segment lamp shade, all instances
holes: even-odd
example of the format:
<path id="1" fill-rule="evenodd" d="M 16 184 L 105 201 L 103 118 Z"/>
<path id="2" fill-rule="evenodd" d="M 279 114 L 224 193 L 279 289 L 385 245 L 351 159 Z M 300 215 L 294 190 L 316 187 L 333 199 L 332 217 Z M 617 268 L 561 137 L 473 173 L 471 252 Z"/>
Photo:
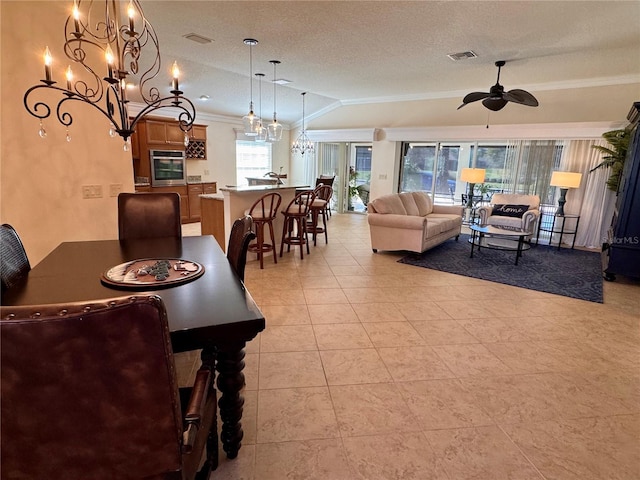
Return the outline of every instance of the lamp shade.
<path id="1" fill-rule="evenodd" d="M 483 183 L 485 179 L 485 169 L 475 168 L 463 168 L 460 176 L 460 180 L 469 183 Z"/>
<path id="2" fill-rule="evenodd" d="M 580 185 L 582 174 L 580 173 L 560 171 L 553 171 L 550 182 L 550 186 L 553 186 L 563 188 L 578 188 Z"/>

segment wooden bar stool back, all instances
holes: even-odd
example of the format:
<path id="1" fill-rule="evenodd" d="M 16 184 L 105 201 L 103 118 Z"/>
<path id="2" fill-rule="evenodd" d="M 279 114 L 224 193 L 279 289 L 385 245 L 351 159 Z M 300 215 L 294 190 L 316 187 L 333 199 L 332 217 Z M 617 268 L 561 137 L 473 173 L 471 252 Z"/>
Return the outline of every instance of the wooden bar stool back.
<path id="1" fill-rule="evenodd" d="M 315 194 L 313 190 L 299 192 L 296 196 L 282 212 L 284 219 L 281 244 L 280 249 L 280 255 L 282 258 L 285 242 L 287 245 L 287 251 L 290 251 L 291 245 L 300 245 L 300 258 L 304 259 L 303 252 L 304 245 L 306 245 L 307 253 L 310 254 L 309 247 L 307 225 L 307 217 L 310 212 L 310 206 L 315 199 Z"/>
<path id="2" fill-rule="evenodd" d="M 281 196 L 277 193 L 273 192 L 264 195 L 258 199 L 246 213 L 253 219 L 254 229 L 256 236 L 256 242 L 249 245 L 249 251 L 256 253 L 257 257 L 260 262 L 260 268 L 264 269 L 263 262 L 264 253 L 272 251 L 274 261 L 277 265 L 277 260 L 273 222 L 277 216 L 281 201 Z M 265 243 L 265 226 L 269 227 L 270 243 Z"/>

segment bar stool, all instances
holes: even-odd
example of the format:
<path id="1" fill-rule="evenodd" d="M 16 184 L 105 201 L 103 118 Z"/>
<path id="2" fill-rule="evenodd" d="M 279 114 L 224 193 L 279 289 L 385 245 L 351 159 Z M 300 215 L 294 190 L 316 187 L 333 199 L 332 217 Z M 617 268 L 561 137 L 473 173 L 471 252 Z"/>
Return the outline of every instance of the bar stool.
<path id="1" fill-rule="evenodd" d="M 286 251 L 290 251 L 291 245 L 300 245 L 300 256 L 303 260 L 303 247 L 306 243 L 307 253 L 310 254 L 309 247 L 307 227 L 307 217 L 310 212 L 310 206 L 315 199 L 315 194 L 313 190 L 299 192 L 282 212 L 284 219 L 282 237 L 280 251 L 280 257 L 282 257 L 285 242 L 288 246 Z"/>
<path id="2" fill-rule="evenodd" d="M 328 239 L 327 226 L 328 218 L 329 200 L 332 196 L 333 190 L 331 186 L 320 184 L 314 191 L 316 198 L 310 205 L 311 220 L 307 222 L 307 230 L 312 233 L 313 237 L 314 247 L 317 243 L 317 233 L 324 233 L 325 237 L 325 243 L 328 243 Z M 319 225 L 319 218 L 322 218 L 322 226 Z"/>
<path id="3" fill-rule="evenodd" d="M 277 193 L 273 192 L 263 195 L 244 213 L 250 215 L 253 220 L 254 228 L 256 235 L 256 242 L 249 245 L 249 251 L 256 253 L 260 263 L 260 268 L 263 269 L 263 259 L 264 253 L 272 251 L 274 261 L 277 265 L 277 257 L 276 252 L 273 222 L 277 216 L 281 201 L 281 196 Z M 269 226 L 270 238 L 271 243 L 265 243 L 265 225 Z"/>

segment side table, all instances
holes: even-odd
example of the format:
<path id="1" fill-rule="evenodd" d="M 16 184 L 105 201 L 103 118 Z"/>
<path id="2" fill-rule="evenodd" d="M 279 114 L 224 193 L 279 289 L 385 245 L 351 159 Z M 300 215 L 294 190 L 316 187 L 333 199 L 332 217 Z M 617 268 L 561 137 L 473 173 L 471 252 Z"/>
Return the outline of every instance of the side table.
<path id="1" fill-rule="evenodd" d="M 561 247 L 563 236 L 568 235 L 574 236 L 571 246 L 573 250 L 580 219 L 580 215 L 571 214 L 559 215 L 552 213 L 546 213 L 542 212 L 538 226 L 538 234 L 536 240 L 536 246 L 539 242 L 540 236 L 540 232 L 547 232 L 550 234 L 549 241 L 549 245 L 552 246 L 553 238 L 553 234 L 559 234 L 558 249 Z M 548 219 L 545 223 L 545 217 L 551 217 L 551 223 Z M 570 225 L 575 221 L 575 225 Z M 566 220 L 570 220 L 569 224 Z"/>

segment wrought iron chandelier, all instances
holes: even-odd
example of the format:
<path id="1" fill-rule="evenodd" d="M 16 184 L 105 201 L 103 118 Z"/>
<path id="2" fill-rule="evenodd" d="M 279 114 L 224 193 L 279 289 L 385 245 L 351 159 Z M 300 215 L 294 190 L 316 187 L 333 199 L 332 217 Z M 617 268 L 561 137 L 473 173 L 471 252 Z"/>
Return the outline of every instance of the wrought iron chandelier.
<path id="1" fill-rule="evenodd" d="M 45 76 L 41 83 L 28 89 L 24 96 L 24 105 L 28 112 L 40 120 L 40 137 L 47 135 L 42 121 L 51 115 L 52 109 L 47 103 L 31 96 L 50 90 L 59 91 L 63 97 L 57 104 L 55 111 L 58 121 L 67 128 L 67 141 L 71 139 L 68 129 L 74 121 L 66 102 L 81 102 L 90 105 L 102 113 L 111 122 L 110 135 L 120 135 L 125 141 L 125 149 L 137 123 L 145 116 L 162 108 L 177 109 L 180 128 L 186 133 L 191 127 L 196 117 L 195 106 L 179 89 L 179 69 L 175 61 L 172 70 L 172 86 L 169 96 L 162 96 L 158 88 L 149 83 L 160 73 L 161 61 L 157 35 L 145 16 L 138 0 L 130 0 L 126 12 L 127 20 L 121 24 L 119 0 L 106 0 L 102 2 L 91 0 L 74 0 L 72 14 L 66 19 L 64 51 L 69 59 L 83 67 L 82 77 L 76 80 L 70 64 L 66 70 L 66 88 L 56 85 L 52 71 L 53 58 L 47 46 L 44 53 Z M 146 105 L 134 118 L 129 118 L 127 90 L 132 84 L 126 80 L 129 76 L 138 81 L 139 93 Z M 88 60 L 96 58 L 96 52 L 105 59 L 105 64 L 91 67 Z M 146 46 L 145 65 L 152 64 L 145 71 L 139 74 L 143 50 Z"/>
<path id="2" fill-rule="evenodd" d="M 314 153 L 314 144 L 308 137 L 305 128 L 305 103 L 304 99 L 307 92 L 302 92 L 302 129 L 299 135 L 292 145 L 292 153 L 297 153 L 299 152 L 302 156 L 306 153 Z"/>

